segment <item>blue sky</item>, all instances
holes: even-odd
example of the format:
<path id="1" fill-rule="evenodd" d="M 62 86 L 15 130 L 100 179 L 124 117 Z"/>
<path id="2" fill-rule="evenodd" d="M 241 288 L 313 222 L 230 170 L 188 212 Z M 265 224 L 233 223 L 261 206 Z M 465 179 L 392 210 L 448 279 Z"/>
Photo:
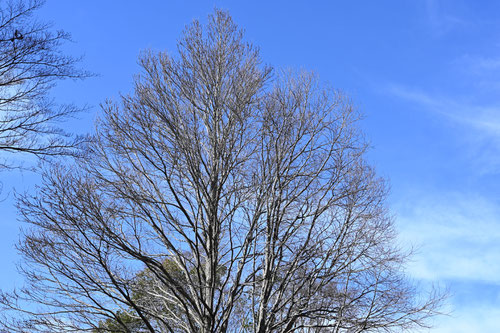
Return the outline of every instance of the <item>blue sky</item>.
<path id="1" fill-rule="evenodd" d="M 67 125 L 75 131 L 90 131 L 100 103 L 108 98 L 115 99 L 122 93 L 130 92 L 133 75 L 138 72 L 137 57 L 142 49 L 175 51 L 176 42 L 184 26 L 194 19 L 205 20 L 215 7 L 226 9 L 246 32 L 246 38 L 260 47 L 264 62 L 274 66 L 315 70 L 322 80 L 344 91 L 365 115 L 362 126 L 373 147 L 368 157 L 381 175 L 390 179 L 391 189 L 389 203 L 400 232 L 402 246 L 415 245 L 418 250 L 407 271 L 417 281 L 447 285 L 452 294 L 445 309 L 452 310 L 451 316 L 438 319 L 432 332 L 493 332 L 500 324 L 500 182 L 500 1 L 399 0 L 387 1 L 245 1 L 121 1 L 118 7 L 115 2 L 49 0 L 38 16 L 73 34 L 74 42 L 64 47 L 70 54 L 84 55 L 83 67 L 100 75 L 82 82 L 64 82 L 55 88 L 52 95 L 59 101 L 89 106 L 89 112 Z M 33 189 L 37 177 L 29 174 L 2 173 L 4 187 L 0 204 L 3 214 L 0 237 L 1 265 L 0 288 L 22 284 L 13 264 L 20 259 L 12 248 L 18 237 L 19 224 L 12 206 L 12 185 L 19 190 Z"/>

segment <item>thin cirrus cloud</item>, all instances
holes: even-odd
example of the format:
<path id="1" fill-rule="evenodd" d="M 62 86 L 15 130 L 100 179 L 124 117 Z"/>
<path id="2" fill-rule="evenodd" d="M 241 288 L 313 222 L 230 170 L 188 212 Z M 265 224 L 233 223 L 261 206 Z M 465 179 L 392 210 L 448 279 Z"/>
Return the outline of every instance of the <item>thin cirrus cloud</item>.
<path id="1" fill-rule="evenodd" d="M 410 88 L 406 86 L 397 84 L 389 84 L 384 88 L 384 92 L 393 97 L 404 101 L 411 104 L 413 108 L 419 111 L 430 113 L 435 115 L 454 127 L 456 136 L 454 139 L 463 144 L 464 149 L 463 154 L 474 164 L 479 175 L 500 173 L 500 103 L 491 102 L 489 105 L 480 105 L 460 96 L 454 98 L 444 97 L 429 93 L 419 89 Z"/>
<path id="2" fill-rule="evenodd" d="M 452 64 L 458 69 L 454 76 L 468 81 L 469 93 L 461 93 L 457 90 L 411 88 L 403 84 L 388 84 L 384 86 L 383 93 L 394 100 L 402 102 L 411 110 L 430 116 L 442 129 L 447 128 L 448 144 L 462 147 L 452 151 L 464 157 L 456 167 L 464 170 L 459 174 L 465 178 L 454 180 L 464 183 L 453 190 L 454 186 L 446 183 L 440 188 L 430 185 L 414 184 L 413 192 L 406 192 L 407 197 L 396 199 L 395 206 L 402 244 L 414 244 L 417 248 L 416 256 L 408 268 L 410 275 L 420 280 L 446 284 L 450 290 L 451 296 L 448 300 L 450 316 L 438 318 L 431 333 L 493 332 L 498 330 L 500 314 L 500 214 L 499 197 L 493 192 L 483 191 L 485 187 L 490 187 L 500 173 L 500 101 L 494 92 L 495 74 L 500 72 L 500 61 L 493 57 L 465 56 Z M 442 179 L 448 176 L 433 169 Z M 436 159 L 435 164 L 444 163 L 442 159 Z"/>
<path id="3" fill-rule="evenodd" d="M 457 2 L 451 3 L 449 1 L 435 0 L 426 0 L 425 3 L 425 15 L 427 23 L 433 34 L 438 36 L 442 36 L 456 28 L 467 24 L 467 22 L 464 18 L 457 15 L 452 12 L 457 9 Z"/>
<path id="4" fill-rule="evenodd" d="M 424 107 L 424 111 L 430 111 L 444 116 L 449 120 L 461 124 L 469 126 L 476 129 L 485 131 L 492 135 L 497 136 L 500 140 L 500 106 L 483 106 L 471 104 L 465 101 L 437 96 L 427 93 L 421 90 L 409 88 L 405 86 L 396 84 L 387 85 L 386 92 L 396 97 L 415 103 L 421 107 Z"/>
<path id="5" fill-rule="evenodd" d="M 409 268 L 411 275 L 417 278 L 434 281 L 453 280 L 474 280 L 491 283 L 500 283 L 500 230 L 498 226 L 498 218 L 500 214 L 500 210 L 494 202 L 488 198 L 477 195 L 458 193 L 443 192 L 431 194 L 416 194 L 404 201 L 397 204 L 398 220 L 401 231 L 400 236 L 403 243 L 413 243 L 418 249 L 417 254 Z"/>
<path id="6" fill-rule="evenodd" d="M 471 74 L 481 75 L 486 75 L 494 71 L 495 71 L 497 75 L 500 70 L 500 58 L 479 56 L 467 54 L 454 61 L 458 65 L 462 66 Z"/>
<path id="7" fill-rule="evenodd" d="M 495 308 L 489 307 L 485 307 L 465 306 L 460 313 L 453 313 L 446 317 L 441 318 L 433 329 L 428 332 L 435 333 L 469 333 L 496 332 L 498 329 L 498 318 L 500 318 L 500 307 Z"/>
<path id="8" fill-rule="evenodd" d="M 499 78 L 500 72 L 500 57 L 496 56 L 488 56 L 473 54 L 465 54 L 455 59 L 451 64 L 452 68 L 463 76 L 462 80 L 466 80 L 471 83 L 470 85 L 471 90 L 483 96 L 496 99 L 500 90 L 500 82 Z M 496 47 L 492 47 L 493 52 L 498 52 L 498 44 Z"/>
<path id="9" fill-rule="evenodd" d="M 438 318 L 429 332 L 438 333 L 492 332 L 497 331 L 500 314 L 500 231 L 498 224 L 500 209 L 493 201 L 484 196 L 467 194 L 436 191 L 432 193 L 415 193 L 395 206 L 397 213 L 401 244 L 413 244 L 417 248 L 416 253 L 408 267 L 408 273 L 417 280 L 447 285 L 451 295 L 447 302 L 447 307 L 442 310 L 450 315 Z"/>

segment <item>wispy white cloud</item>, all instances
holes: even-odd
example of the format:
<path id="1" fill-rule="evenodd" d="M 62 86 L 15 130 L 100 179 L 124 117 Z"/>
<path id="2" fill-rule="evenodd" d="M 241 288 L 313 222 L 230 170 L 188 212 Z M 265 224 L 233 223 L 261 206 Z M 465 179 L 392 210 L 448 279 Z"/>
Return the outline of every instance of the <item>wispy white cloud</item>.
<path id="1" fill-rule="evenodd" d="M 444 97 L 426 92 L 422 90 L 410 88 L 406 86 L 395 84 L 388 84 L 383 89 L 385 93 L 397 98 L 411 103 L 415 109 L 424 112 L 429 112 L 441 117 L 442 120 L 452 125 L 456 131 L 456 139 L 464 145 L 463 153 L 466 154 L 470 162 L 475 164 L 479 174 L 500 173 L 500 102 L 487 105 L 483 105 L 476 103 L 462 96 L 455 96 L 455 98 Z"/>
<path id="2" fill-rule="evenodd" d="M 500 217 L 500 210 L 497 203 L 483 197 L 456 193 L 419 193 L 400 200 L 394 207 L 398 215 L 398 224 L 401 230 L 400 236 L 403 244 L 411 243 L 420 248 L 410 267 L 411 274 L 417 278 L 438 281 L 454 279 L 476 280 L 500 283 L 500 229 L 498 225 Z"/>
<path id="3" fill-rule="evenodd" d="M 468 125 L 479 130 L 487 131 L 490 134 L 500 137 L 500 105 L 490 106 L 485 106 L 473 104 L 459 97 L 453 99 L 445 97 L 432 95 L 421 90 L 409 88 L 405 86 L 395 84 L 391 84 L 386 87 L 386 92 L 396 97 L 404 99 L 414 103 L 427 111 L 431 111 L 438 114 L 445 116 L 450 120 L 454 121 L 461 124 Z"/>
<path id="4" fill-rule="evenodd" d="M 408 268 L 408 273 L 417 279 L 441 284 L 448 281 L 451 295 L 444 312 L 449 312 L 450 316 L 437 317 L 433 330 L 422 332 L 447 333 L 496 332 L 500 324 L 500 231 L 498 224 L 500 217 L 500 209 L 497 202 L 478 195 L 468 195 L 460 193 L 440 193 L 435 191 L 414 193 L 396 203 L 394 208 L 397 213 L 401 244 L 414 244 L 418 250 Z"/>
<path id="5" fill-rule="evenodd" d="M 500 92 L 500 58 L 498 55 L 500 52 L 500 45 L 495 45 L 490 48 L 488 55 L 484 55 L 472 53 L 467 53 L 454 59 L 450 64 L 451 70 L 459 76 L 459 80 L 467 84 L 471 92 L 487 98 L 496 98 Z"/>
<path id="6" fill-rule="evenodd" d="M 497 332 L 500 325 L 500 307 L 472 307 L 466 306 L 456 311 L 454 314 L 448 317 L 441 317 L 435 322 L 436 326 L 429 332 L 436 333 L 474 333 Z"/>
<path id="7" fill-rule="evenodd" d="M 425 0 L 425 9 L 426 19 L 432 33 L 437 36 L 441 36 L 446 34 L 456 28 L 462 26 L 464 26 L 469 23 L 455 11 L 463 5 L 457 1 L 433 0 Z"/>
<path id="8" fill-rule="evenodd" d="M 465 54 L 454 61 L 453 64 L 454 64 L 462 68 L 463 71 L 469 74 L 482 75 L 489 74 L 493 71 L 496 72 L 500 71 L 500 57 L 487 57 L 480 55 Z"/>

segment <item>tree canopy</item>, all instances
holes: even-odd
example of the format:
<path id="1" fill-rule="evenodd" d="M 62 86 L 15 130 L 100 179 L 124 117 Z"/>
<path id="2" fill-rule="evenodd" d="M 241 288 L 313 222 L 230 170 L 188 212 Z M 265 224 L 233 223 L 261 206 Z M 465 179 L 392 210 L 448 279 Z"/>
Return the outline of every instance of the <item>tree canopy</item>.
<path id="1" fill-rule="evenodd" d="M 386 206 L 386 185 L 364 158 L 368 146 L 358 126 L 360 115 L 345 95 L 321 84 L 315 74 L 274 70 L 262 64 L 258 49 L 243 39 L 243 34 L 226 12 L 216 11 L 205 27 L 196 21 L 186 29 L 178 44 L 178 55 L 145 52 L 139 60 L 143 70 L 136 80 L 134 93 L 103 106 L 103 115 L 84 158 L 76 158 L 74 164 L 48 167 L 38 193 L 21 197 L 18 204 L 25 222 L 29 224 L 18 247 L 25 258 L 26 288 L 1 296 L 6 311 L 0 327 L 10 332 L 37 332 L 91 331 L 99 332 L 330 332 L 397 331 L 427 325 L 427 319 L 437 313 L 440 295 L 423 298 L 401 270 L 408 256 L 396 248 L 394 225 Z M 23 307 L 26 301 L 35 306 Z"/>

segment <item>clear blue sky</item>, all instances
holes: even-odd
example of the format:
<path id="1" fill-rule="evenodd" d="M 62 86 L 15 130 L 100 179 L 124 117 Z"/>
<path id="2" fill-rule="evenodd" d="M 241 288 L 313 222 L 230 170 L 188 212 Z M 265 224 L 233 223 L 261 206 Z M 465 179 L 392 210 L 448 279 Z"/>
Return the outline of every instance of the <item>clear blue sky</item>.
<path id="1" fill-rule="evenodd" d="M 245 29 L 247 39 L 260 47 L 264 61 L 276 67 L 302 68 L 316 71 L 322 80 L 346 92 L 366 116 L 362 125 L 373 146 L 369 158 L 382 176 L 389 178 L 392 189 L 389 202 L 401 234 L 401 244 L 414 244 L 419 250 L 407 269 L 416 281 L 446 283 L 452 294 L 447 308 L 452 310 L 452 317 L 438 319 L 432 332 L 495 332 L 500 324 L 500 1 L 427 0 L 357 1 L 185 1 L 119 1 L 73 1 L 49 0 L 38 16 L 73 34 L 74 43 L 66 47 L 69 53 L 86 56 L 81 66 L 100 75 L 82 82 L 65 82 L 53 90 L 54 96 L 58 101 L 90 106 L 89 113 L 70 126 L 76 131 L 90 131 L 100 102 L 130 92 L 133 75 L 138 72 L 137 55 L 144 49 L 175 51 L 176 42 L 184 26 L 194 19 L 205 20 L 215 7 L 227 9 L 239 25 Z M 19 259 L 12 248 L 17 239 L 19 227 L 12 204 L 12 185 L 16 185 L 19 190 L 32 189 L 36 181 L 34 176 L 2 173 L 4 188 L 0 208 L 3 213 L 0 238 L 1 263 L 0 288 L 21 284 L 14 265 Z"/>

